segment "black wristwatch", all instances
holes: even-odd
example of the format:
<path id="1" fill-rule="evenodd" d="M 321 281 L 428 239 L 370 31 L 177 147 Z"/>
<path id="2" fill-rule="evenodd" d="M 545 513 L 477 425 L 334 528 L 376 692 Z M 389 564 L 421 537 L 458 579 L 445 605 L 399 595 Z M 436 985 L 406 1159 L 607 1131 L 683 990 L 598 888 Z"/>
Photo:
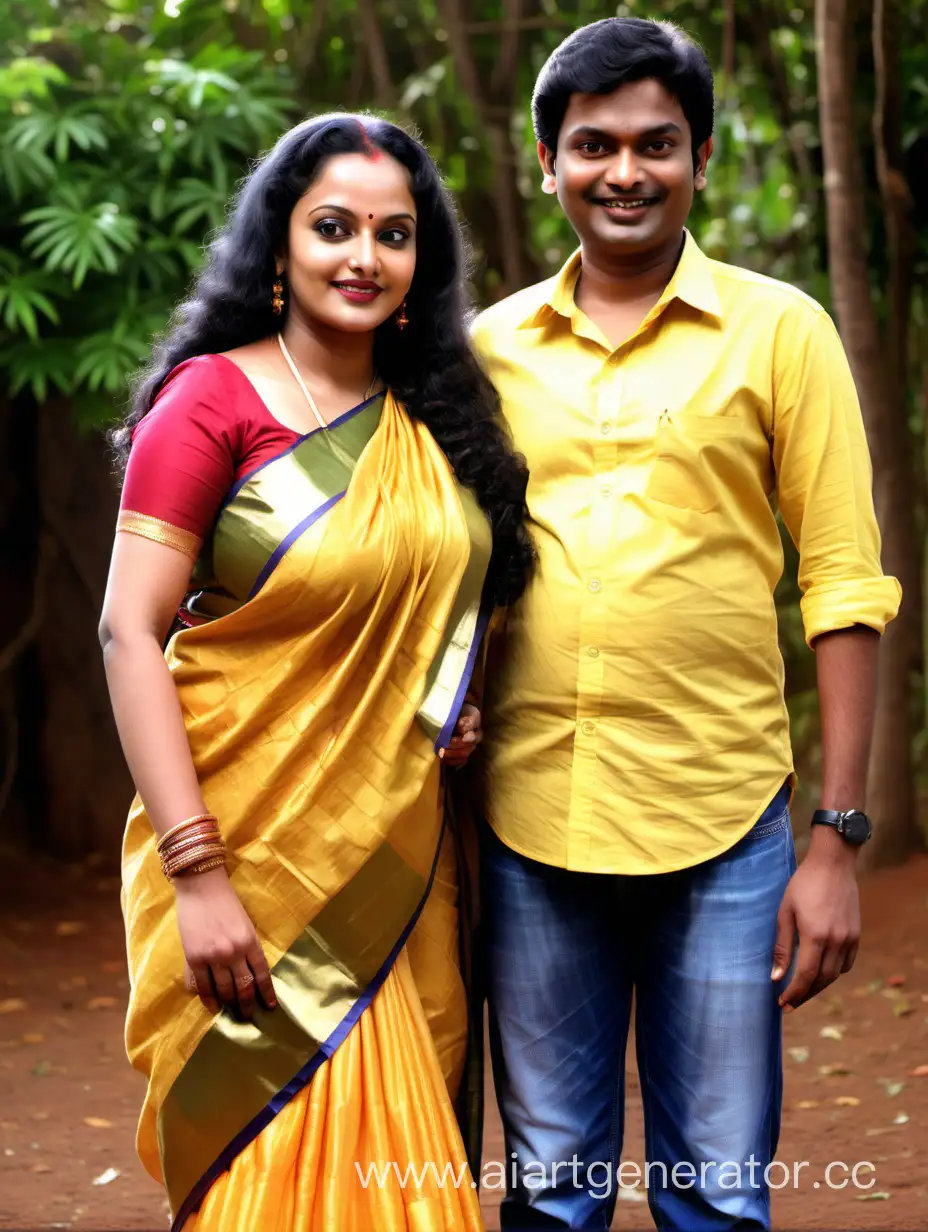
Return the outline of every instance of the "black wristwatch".
<path id="1" fill-rule="evenodd" d="M 812 825 L 825 825 L 833 827 L 846 841 L 855 846 L 861 846 L 869 840 L 872 834 L 872 827 L 869 817 L 861 810 L 841 811 L 818 808 L 812 815 Z"/>

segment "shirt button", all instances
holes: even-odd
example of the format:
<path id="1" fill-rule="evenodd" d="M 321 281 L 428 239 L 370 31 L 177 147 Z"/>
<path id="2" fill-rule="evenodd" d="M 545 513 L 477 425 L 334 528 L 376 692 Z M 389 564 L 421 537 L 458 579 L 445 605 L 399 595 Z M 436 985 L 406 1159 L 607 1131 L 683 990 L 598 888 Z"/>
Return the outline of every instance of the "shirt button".
<path id="1" fill-rule="evenodd" d="M 589 736 L 595 734 L 595 724 L 590 721 L 584 721 L 581 726 L 582 733 Z"/>
<path id="2" fill-rule="evenodd" d="M 598 658 L 600 654 L 600 649 L 596 646 L 590 646 L 588 649 L 588 654 L 590 658 L 594 659 Z"/>
<path id="3" fill-rule="evenodd" d="M 602 435 L 607 436 L 611 433 L 612 429 L 612 423 L 609 421 L 605 421 L 600 425 L 600 430 Z"/>
<path id="4" fill-rule="evenodd" d="M 601 590 L 602 586 L 601 580 L 597 578 L 593 578 L 589 581 L 588 588 L 591 593 L 597 593 Z"/>

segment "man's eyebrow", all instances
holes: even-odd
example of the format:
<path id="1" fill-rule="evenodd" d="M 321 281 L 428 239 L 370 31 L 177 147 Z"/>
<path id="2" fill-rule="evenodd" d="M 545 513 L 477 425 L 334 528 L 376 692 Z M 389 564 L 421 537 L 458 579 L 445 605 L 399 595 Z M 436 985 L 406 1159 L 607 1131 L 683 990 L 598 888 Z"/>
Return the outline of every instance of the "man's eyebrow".
<path id="1" fill-rule="evenodd" d="M 606 141 L 611 141 L 615 139 L 615 134 L 594 126 L 584 125 L 573 130 L 570 134 L 570 139 L 578 139 Z M 666 135 L 683 134 L 680 126 L 671 121 L 651 127 L 638 134 L 639 139 L 650 138 Z"/>

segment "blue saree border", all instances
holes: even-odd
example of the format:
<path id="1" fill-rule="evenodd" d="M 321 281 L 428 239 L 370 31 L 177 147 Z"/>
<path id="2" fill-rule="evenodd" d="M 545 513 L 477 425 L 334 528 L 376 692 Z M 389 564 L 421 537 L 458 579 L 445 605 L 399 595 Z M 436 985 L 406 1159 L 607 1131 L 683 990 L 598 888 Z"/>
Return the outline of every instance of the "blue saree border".
<path id="1" fill-rule="evenodd" d="M 331 497 L 292 528 L 274 550 L 262 568 L 248 596 L 248 600 L 253 599 L 262 588 L 283 557 L 297 539 L 317 521 L 335 506 L 348 493 L 346 489 Z"/>
<path id="2" fill-rule="evenodd" d="M 425 890 L 409 921 L 379 970 L 336 1028 L 291 1080 L 274 1095 L 265 1107 L 236 1135 L 195 1185 L 179 1208 L 171 1227 L 171 1232 L 181 1232 L 184 1224 L 199 1208 L 212 1185 L 231 1165 L 235 1158 L 310 1081 L 323 1062 L 331 1058 L 339 1048 L 382 986 L 417 922 L 432 889 L 447 828 L 446 817 L 442 823 L 435 854 Z"/>
<path id="3" fill-rule="evenodd" d="M 495 606 L 484 593 L 475 627 L 474 634 L 460 682 L 456 691 L 449 715 L 436 740 L 434 746 L 436 753 L 447 746 L 452 736 L 473 674 L 475 663 Z"/>
<path id="4" fill-rule="evenodd" d="M 325 428 L 319 426 L 302 435 L 280 452 L 260 463 L 240 477 L 229 490 L 222 502 L 220 512 L 235 498 L 246 484 L 268 466 L 291 454 L 311 437 L 323 432 L 328 432 L 337 428 L 364 410 L 379 398 L 385 396 L 385 390 L 373 395 L 328 423 Z M 276 420 L 269 408 L 252 385 L 252 389 L 261 404 L 269 415 Z M 237 368 L 242 377 L 251 385 L 249 378 L 230 360 L 231 365 Z"/>

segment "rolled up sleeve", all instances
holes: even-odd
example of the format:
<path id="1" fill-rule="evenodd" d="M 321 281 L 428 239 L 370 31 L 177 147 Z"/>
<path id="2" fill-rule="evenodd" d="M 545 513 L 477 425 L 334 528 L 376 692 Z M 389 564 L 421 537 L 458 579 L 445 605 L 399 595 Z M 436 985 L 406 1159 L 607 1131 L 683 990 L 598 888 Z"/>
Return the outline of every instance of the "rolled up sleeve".
<path id="1" fill-rule="evenodd" d="M 799 552 L 800 607 L 807 644 L 823 633 L 861 624 L 882 632 L 899 610 L 902 590 L 897 579 L 883 574 L 880 558 L 881 541 L 873 504 L 871 462 L 857 393 L 841 340 L 828 314 L 810 302 L 800 299 L 780 319 L 775 340 L 773 442 L 780 513 Z"/>

